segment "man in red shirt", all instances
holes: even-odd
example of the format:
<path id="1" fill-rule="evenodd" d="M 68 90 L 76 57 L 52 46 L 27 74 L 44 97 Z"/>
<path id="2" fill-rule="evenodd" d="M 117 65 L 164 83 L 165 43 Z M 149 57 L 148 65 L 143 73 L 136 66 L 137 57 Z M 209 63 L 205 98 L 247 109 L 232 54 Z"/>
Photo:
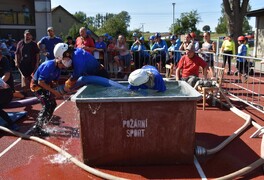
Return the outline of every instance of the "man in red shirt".
<path id="1" fill-rule="evenodd" d="M 203 69 L 203 73 L 205 80 L 207 76 L 207 69 L 206 71 L 207 64 L 204 60 L 195 54 L 195 49 L 193 44 L 191 42 L 186 49 L 186 55 L 182 56 L 182 57 L 179 62 L 176 71 L 176 80 L 183 80 L 190 84 L 193 88 L 199 79 L 199 68 L 202 67 Z"/>
<path id="2" fill-rule="evenodd" d="M 89 33 L 90 33 L 92 32 L 88 30 L 88 34 L 86 28 L 85 27 L 81 27 L 79 31 L 80 36 L 78 37 L 77 37 L 75 45 L 76 48 L 81 48 L 90 53 L 93 54 L 93 52 L 95 49 L 95 44 L 93 40 L 90 36 Z"/>

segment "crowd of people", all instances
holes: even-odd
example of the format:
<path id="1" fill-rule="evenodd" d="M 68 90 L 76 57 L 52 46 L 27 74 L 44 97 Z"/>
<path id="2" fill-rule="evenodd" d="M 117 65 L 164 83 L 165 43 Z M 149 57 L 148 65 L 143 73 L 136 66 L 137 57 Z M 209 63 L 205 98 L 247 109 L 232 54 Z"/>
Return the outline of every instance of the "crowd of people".
<path id="1" fill-rule="evenodd" d="M 47 27 L 47 34 L 37 42 L 33 41 L 33 37 L 30 30 L 25 30 L 23 39 L 18 42 L 11 40 L 5 42 L 1 42 L 0 51 L 0 93 L 5 92 L 8 100 L 0 104 L 1 111 L 1 116 L 9 125 L 12 129 L 18 129 L 10 121 L 3 111 L 4 106 L 14 98 L 23 98 L 29 96 L 33 93 L 40 101 L 42 105 L 42 109 L 39 113 L 34 128 L 35 133 L 42 136 L 48 134 L 42 128 L 43 124 L 51 118 L 56 105 L 56 98 L 61 98 L 63 94 L 70 92 L 75 85 L 78 79 L 82 76 L 99 76 L 104 78 L 117 77 L 127 79 L 130 85 L 128 89 L 135 90 L 142 88 L 149 88 L 157 90 L 159 92 L 164 92 L 166 87 L 160 74 L 167 64 L 171 65 L 171 70 L 176 69 L 175 74 L 176 80 L 183 80 L 194 86 L 199 79 L 200 68 L 202 68 L 203 77 L 206 78 L 208 73 L 214 78 L 214 57 L 213 55 L 216 51 L 216 43 L 211 40 L 209 31 L 203 34 L 204 41 L 200 44 L 196 37 L 195 33 L 186 34 L 182 43 L 178 36 L 172 34 L 169 38 L 170 42 L 169 48 L 167 42 L 161 38 L 161 33 L 155 33 L 149 37 L 149 43 L 146 43 L 143 36 L 139 37 L 137 33 L 133 33 L 133 41 L 130 47 L 125 36 L 121 34 L 116 38 L 111 36 L 106 33 L 102 35 L 95 41 L 92 37 L 92 32 L 84 27 L 79 28 L 79 36 L 75 38 L 68 36 L 64 42 L 61 38 L 55 35 L 55 30 L 51 27 Z M 221 50 L 226 54 L 235 54 L 234 43 L 230 34 L 223 43 Z M 240 80 L 242 75 L 246 78 L 247 69 L 246 60 L 241 57 L 237 58 L 237 67 Z M 21 87 L 18 92 L 15 88 L 12 74 L 13 68 L 13 62 L 20 74 L 21 80 Z M 247 52 L 246 41 L 245 36 L 240 36 L 238 39 L 239 46 L 237 55 L 241 56 L 245 56 Z M 72 72 L 64 86 L 59 86 L 58 81 L 63 70 L 72 67 Z M 228 75 L 231 70 L 230 66 L 231 62 L 230 56 L 224 56 L 223 67 L 228 63 Z M 8 90 L 8 94 L 6 89 L 10 89 L 12 93 Z"/>

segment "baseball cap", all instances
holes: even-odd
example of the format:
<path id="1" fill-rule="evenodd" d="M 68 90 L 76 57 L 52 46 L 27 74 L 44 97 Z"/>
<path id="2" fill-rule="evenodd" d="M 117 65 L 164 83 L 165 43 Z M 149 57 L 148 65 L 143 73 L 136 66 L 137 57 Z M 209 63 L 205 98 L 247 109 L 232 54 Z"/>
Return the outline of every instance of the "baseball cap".
<path id="1" fill-rule="evenodd" d="M 178 38 L 174 35 L 172 35 L 171 37 L 170 35 L 170 40 L 176 40 Z"/>
<path id="2" fill-rule="evenodd" d="M 53 31 L 54 30 L 53 27 L 49 27 L 48 26 L 47 31 L 51 31 L 49 30 Z"/>
<path id="3" fill-rule="evenodd" d="M 131 84 L 133 86 L 139 86 L 143 84 L 148 82 L 149 78 L 149 76 L 146 70 L 140 69 L 138 69 L 134 71 L 129 75 L 128 81 L 130 85 Z"/>
<path id="4" fill-rule="evenodd" d="M 24 34 L 30 33 L 31 35 L 31 31 L 28 29 L 24 31 Z"/>

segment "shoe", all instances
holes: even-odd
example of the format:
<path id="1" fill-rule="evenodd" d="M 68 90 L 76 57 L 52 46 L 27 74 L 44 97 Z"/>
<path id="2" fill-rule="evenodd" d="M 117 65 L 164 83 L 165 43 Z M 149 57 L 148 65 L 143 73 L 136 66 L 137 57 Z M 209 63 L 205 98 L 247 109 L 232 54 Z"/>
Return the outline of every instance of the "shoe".
<path id="1" fill-rule="evenodd" d="M 30 134 L 41 137 L 45 137 L 49 136 L 49 133 L 45 130 L 40 127 L 36 126 L 34 126 L 31 132 L 33 132 Z"/>

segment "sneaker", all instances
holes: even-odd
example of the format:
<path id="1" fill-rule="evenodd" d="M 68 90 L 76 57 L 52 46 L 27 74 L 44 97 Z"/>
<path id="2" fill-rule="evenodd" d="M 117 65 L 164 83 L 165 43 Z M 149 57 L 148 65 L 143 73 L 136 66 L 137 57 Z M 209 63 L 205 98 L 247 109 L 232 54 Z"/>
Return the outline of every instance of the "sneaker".
<path id="1" fill-rule="evenodd" d="M 49 136 L 49 133 L 45 130 L 40 127 L 36 126 L 34 126 L 32 130 L 32 135 L 38 136 L 41 137 L 45 137 Z"/>

